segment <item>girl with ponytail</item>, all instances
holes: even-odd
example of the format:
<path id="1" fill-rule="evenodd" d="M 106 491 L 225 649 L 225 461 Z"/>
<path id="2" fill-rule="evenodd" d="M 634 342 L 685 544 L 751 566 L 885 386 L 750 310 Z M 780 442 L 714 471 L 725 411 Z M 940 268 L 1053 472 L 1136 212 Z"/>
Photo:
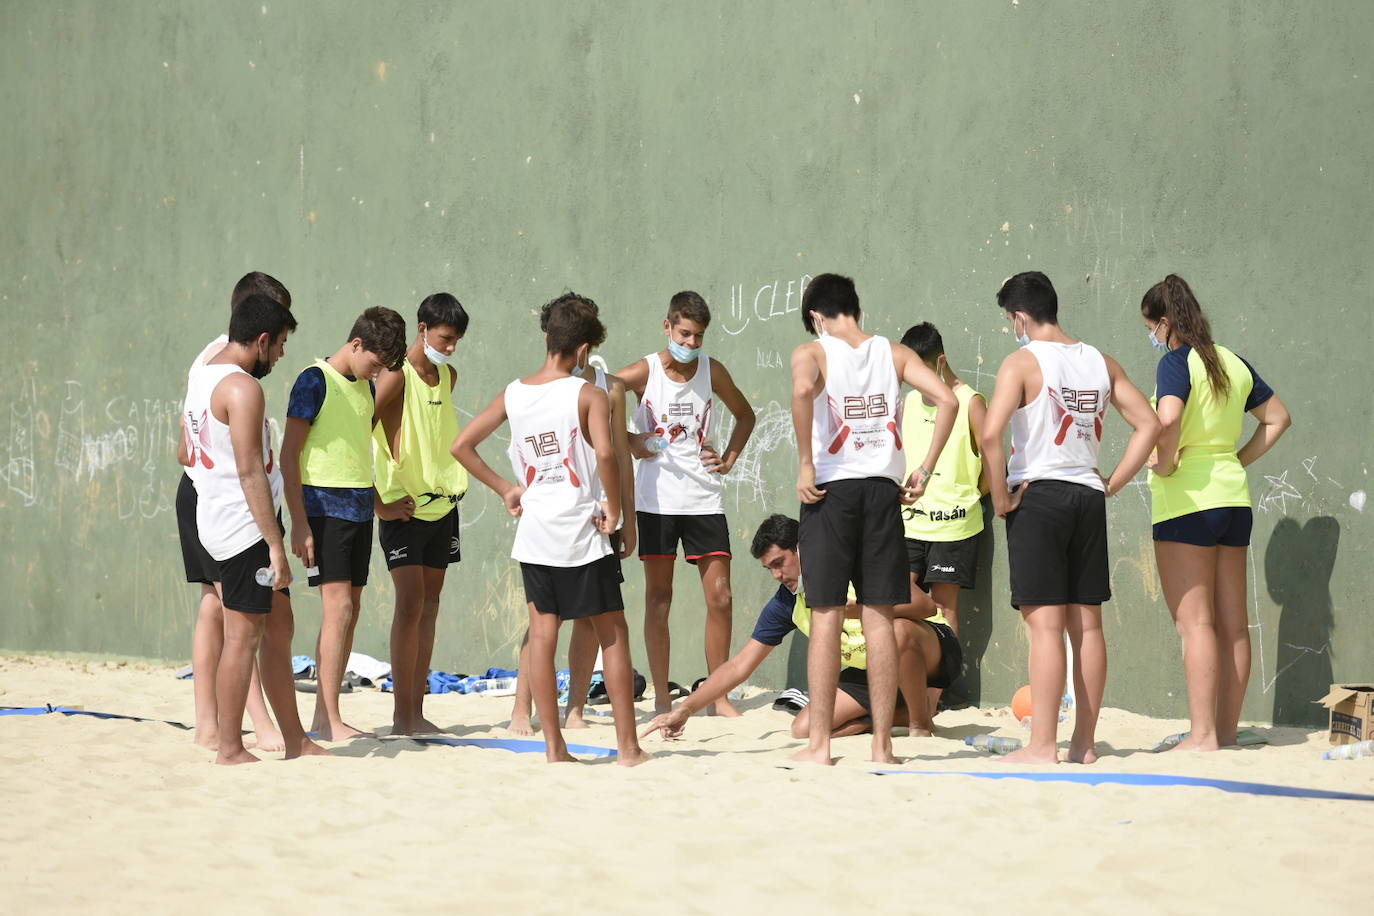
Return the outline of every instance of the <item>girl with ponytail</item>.
<path id="1" fill-rule="evenodd" d="M 1163 428 L 1149 472 L 1155 552 L 1165 598 L 1182 641 L 1191 721 L 1191 732 L 1176 748 L 1209 751 L 1234 744 L 1251 665 L 1247 610 L 1246 567 L 1253 518 L 1245 468 L 1270 449 L 1292 423 L 1283 402 L 1244 359 L 1214 341 L 1210 325 L 1187 282 L 1172 273 L 1145 293 L 1140 307 L 1152 344 L 1162 353 L 1156 377 L 1156 409 Z M 1246 412 L 1260 421 L 1252 437 L 1237 451 Z"/>

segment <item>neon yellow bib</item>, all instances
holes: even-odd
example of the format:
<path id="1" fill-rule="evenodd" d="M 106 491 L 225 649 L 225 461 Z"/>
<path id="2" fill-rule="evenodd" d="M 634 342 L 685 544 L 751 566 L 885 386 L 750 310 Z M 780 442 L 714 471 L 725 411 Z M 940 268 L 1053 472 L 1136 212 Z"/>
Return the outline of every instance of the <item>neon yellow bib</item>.
<path id="1" fill-rule="evenodd" d="M 866 644 L 860 619 L 845 617 L 840 635 L 840 644 L 841 664 L 846 667 L 866 669 Z M 796 597 L 792 619 L 798 630 L 809 637 L 811 630 L 811 621 L 812 613 L 803 590 L 798 590 Z M 851 584 L 848 593 L 848 601 L 856 601 L 856 596 Z"/>
<path id="2" fill-rule="evenodd" d="M 1152 497 L 1152 522 L 1157 523 L 1207 509 L 1226 507 L 1249 507 L 1251 503 L 1246 474 L 1237 457 L 1236 448 L 1243 429 L 1244 406 L 1253 387 L 1253 377 L 1242 360 L 1226 348 L 1217 345 L 1216 352 L 1230 381 L 1230 392 L 1223 398 L 1212 390 L 1202 358 L 1195 348 L 1187 355 L 1191 390 L 1182 412 L 1177 469 L 1167 477 L 1158 477 L 1152 471 L 1148 476 Z"/>
<path id="3" fill-rule="evenodd" d="M 905 537 L 915 540 L 945 542 L 964 540 L 981 532 L 984 526 L 979 489 L 982 461 L 972 440 L 968 417 L 969 404 L 973 397 L 982 396 L 970 386 L 965 384 L 954 390 L 958 403 L 958 415 L 948 440 L 937 461 L 925 493 L 915 505 L 903 507 Z M 925 404 L 919 391 L 912 391 L 906 398 L 903 415 L 903 434 L 907 477 L 916 470 L 928 450 L 933 436 L 936 408 Z"/>
<path id="4" fill-rule="evenodd" d="M 451 455 L 450 448 L 460 429 L 452 404 L 451 381 L 453 368 L 439 365 L 439 380 L 436 386 L 429 386 L 407 359 L 403 362 L 404 395 L 397 456 L 393 456 L 381 422 L 374 428 L 376 486 L 380 501 L 389 503 L 408 495 L 417 502 L 414 518 L 431 521 L 442 518 L 454 508 L 456 497 L 461 497 L 468 489 L 468 473 Z"/>
<path id="5" fill-rule="evenodd" d="M 300 462 L 302 484 L 321 487 L 360 488 L 372 486 L 371 450 L 369 441 L 375 406 L 369 382 L 359 379 L 350 381 L 336 370 L 325 360 L 317 360 L 314 365 L 321 369 L 326 383 L 326 396 L 303 444 Z"/>

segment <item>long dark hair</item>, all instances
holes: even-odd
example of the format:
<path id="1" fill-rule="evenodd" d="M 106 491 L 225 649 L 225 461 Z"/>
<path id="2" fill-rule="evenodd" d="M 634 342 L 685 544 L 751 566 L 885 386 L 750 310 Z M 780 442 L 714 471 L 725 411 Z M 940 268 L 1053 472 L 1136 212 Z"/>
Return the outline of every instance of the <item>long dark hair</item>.
<path id="1" fill-rule="evenodd" d="M 1212 389 L 1218 396 L 1224 397 L 1230 393 L 1230 380 L 1221 363 L 1208 321 L 1188 284 L 1179 276 L 1171 273 L 1162 281 L 1151 287 L 1142 298 L 1141 311 L 1149 320 L 1157 322 L 1164 317 L 1170 321 L 1172 330 L 1188 345 L 1198 352 L 1202 360 Z"/>

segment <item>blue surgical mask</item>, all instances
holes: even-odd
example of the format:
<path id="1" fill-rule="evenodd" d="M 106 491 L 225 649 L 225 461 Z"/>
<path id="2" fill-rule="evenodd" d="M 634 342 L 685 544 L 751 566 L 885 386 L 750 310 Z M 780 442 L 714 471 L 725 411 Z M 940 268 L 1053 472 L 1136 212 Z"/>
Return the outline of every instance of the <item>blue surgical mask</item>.
<path id="1" fill-rule="evenodd" d="M 1158 328 L 1158 322 L 1153 330 L 1151 329 L 1148 336 L 1151 343 L 1156 350 L 1162 353 L 1167 353 L 1170 349 L 1167 343 L 1159 341 L 1155 335 Z"/>
<path id="2" fill-rule="evenodd" d="M 445 354 L 429 345 L 427 341 L 427 329 L 425 335 L 424 352 L 426 356 L 434 365 L 439 366 L 447 364 L 451 358 L 451 354 Z"/>
<path id="3" fill-rule="evenodd" d="M 1023 333 L 1015 336 L 1015 340 L 1019 347 L 1025 347 L 1032 341 L 1028 334 L 1024 333 L 1024 327 L 1023 329 Z M 1014 331 L 1014 320 L 1013 322 L 1013 333 Z"/>
<path id="4" fill-rule="evenodd" d="M 680 363 L 689 363 L 698 359 L 702 348 L 689 348 L 674 341 L 669 340 L 668 349 L 673 359 Z"/>

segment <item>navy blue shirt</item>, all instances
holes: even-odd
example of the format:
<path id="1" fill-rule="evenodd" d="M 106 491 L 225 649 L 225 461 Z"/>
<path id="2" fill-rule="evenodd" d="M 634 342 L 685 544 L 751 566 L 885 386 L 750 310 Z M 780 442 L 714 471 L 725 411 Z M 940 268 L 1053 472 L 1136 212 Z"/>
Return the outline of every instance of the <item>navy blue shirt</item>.
<path id="1" fill-rule="evenodd" d="M 793 618 L 796 596 L 784 586 L 779 586 L 778 591 L 760 613 L 751 637 L 754 640 L 771 647 L 777 647 L 787 635 L 797 628 Z"/>
<path id="2" fill-rule="evenodd" d="M 332 517 L 355 522 L 365 522 L 373 518 L 374 511 L 373 488 L 343 488 L 302 485 L 304 506 L 308 517 Z M 306 419 L 312 424 L 322 408 L 326 396 L 327 386 L 323 371 L 319 366 L 310 366 L 301 372 L 294 384 L 290 395 L 287 413 L 288 418 Z M 375 383 L 370 382 L 369 386 L 375 399 Z M 351 382 L 356 379 L 346 376 Z"/>
<path id="3" fill-rule="evenodd" d="M 1157 367 L 1155 395 L 1157 399 L 1169 395 L 1178 397 L 1186 404 L 1191 391 L 1191 380 L 1188 365 L 1188 358 L 1192 348 L 1185 345 L 1168 352 L 1160 360 Z M 1273 391 L 1258 375 L 1250 364 L 1244 358 L 1238 356 L 1249 371 L 1253 381 L 1253 386 L 1244 408 L 1247 412 L 1264 403 L 1273 396 Z"/>

